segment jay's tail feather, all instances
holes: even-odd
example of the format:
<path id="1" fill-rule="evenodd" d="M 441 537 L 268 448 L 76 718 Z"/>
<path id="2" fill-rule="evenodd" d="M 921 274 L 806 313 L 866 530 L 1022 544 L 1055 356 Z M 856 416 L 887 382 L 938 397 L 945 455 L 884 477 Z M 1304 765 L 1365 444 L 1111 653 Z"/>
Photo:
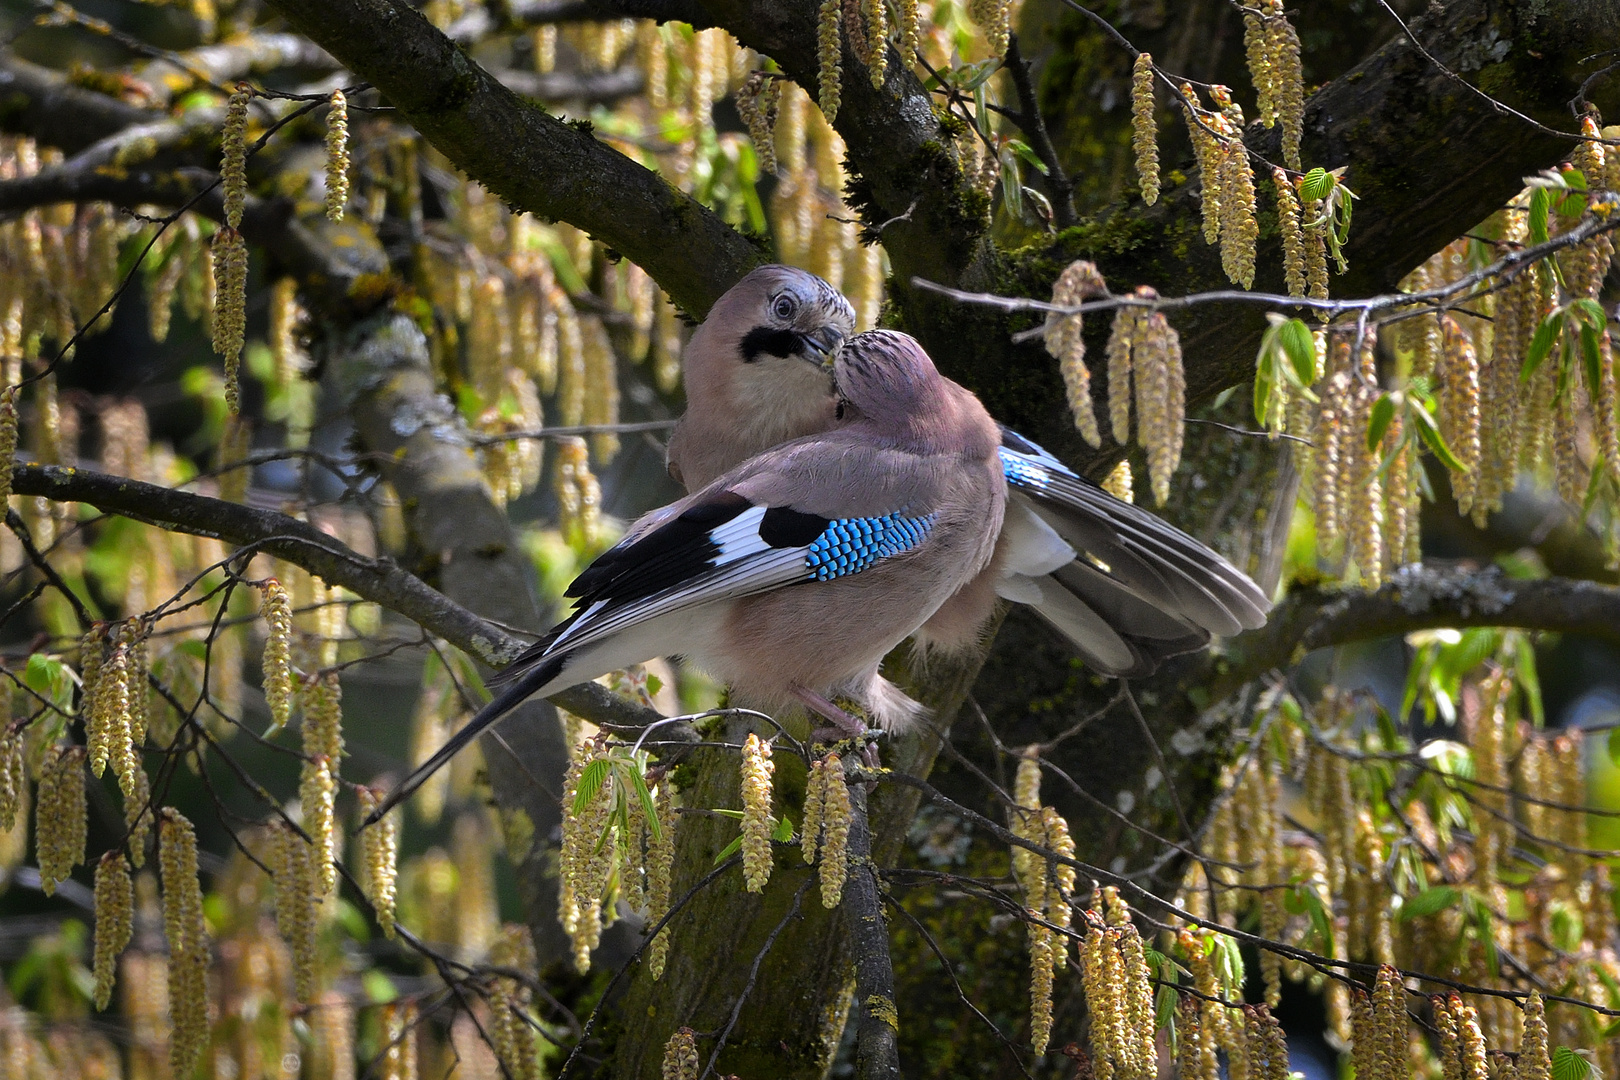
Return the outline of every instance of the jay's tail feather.
<path id="1" fill-rule="evenodd" d="M 485 705 L 429 759 L 415 769 L 369 814 L 360 827 L 364 829 L 379 820 L 395 806 L 405 800 L 461 750 L 480 734 L 559 675 L 567 659 L 566 653 L 531 666 L 503 682 L 503 689 Z"/>

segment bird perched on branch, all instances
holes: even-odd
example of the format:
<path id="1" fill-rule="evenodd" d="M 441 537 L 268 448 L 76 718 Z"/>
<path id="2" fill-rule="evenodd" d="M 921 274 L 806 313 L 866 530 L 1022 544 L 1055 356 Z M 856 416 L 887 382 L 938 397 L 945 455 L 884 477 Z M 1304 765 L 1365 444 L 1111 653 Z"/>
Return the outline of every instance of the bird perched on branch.
<path id="1" fill-rule="evenodd" d="M 828 430 L 768 449 L 637 524 L 621 543 L 598 558 L 568 588 L 576 611 L 489 682 L 498 693 L 446 746 L 410 775 L 370 819 L 376 820 L 475 736 L 532 694 L 547 695 L 656 656 L 681 655 L 731 687 L 748 704 L 773 711 L 798 704 L 850 734 L 863 734 L 866 724 L 833 700 L 848 699 L 881 728 L 900 729 L 920 714 L 920 706 L 879 675 L 879 662 L 989 562 L 1000 532 L 1006 491 L 997 427 L 974 395 L 942 376 L 914 338 L 890 330 L 851 338 L 831 364 L 838 403 Z"/>
<path id="2" fill-rule="evenodd" d="M 1208 547 L 1150 513 L 1108 494 L 1032 442 L 1003 426 L 1000 453 L 1010 491 L 1003 530 L 991 563 L 934 613 L 916 636 L 921 644 L 952 653 L 977 645 L 999 597 L 1029 605 L 1068 639 L 1092 669 L 1106 675 L 1133 677 L 1150 674 L 1165 657 L 1202 648 L 1213 634 L 1230 635 L 1263 625 L 1270 601 L 1249 578 Z M 816 348 L 793 347 L 791 341 L 825 341 L 849 331 L 854 317 L 847 303 L 822 279 L 796 268 L 769 265 L 752 272 L 719 300 L 683 354 L 687 410 L 668 446 L 669 473 L 691 490 L 779 439 L 805 436 L 836 423 L 837 395 L 819 368 Z M 776 362 L 763 365 L 754 344 L 768 339 L 782 342 Z"/>

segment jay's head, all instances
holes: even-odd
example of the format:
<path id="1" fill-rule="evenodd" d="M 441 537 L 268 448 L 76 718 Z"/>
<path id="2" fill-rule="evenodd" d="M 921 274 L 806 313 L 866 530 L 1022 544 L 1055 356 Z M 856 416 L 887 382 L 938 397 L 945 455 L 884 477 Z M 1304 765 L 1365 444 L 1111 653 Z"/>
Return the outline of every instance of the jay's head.
<path id="1" fill-rule="evenodd" d="M 821 278 L 793 267 L 770 265 L 753 270 L 717 301 L 703 324 L 696 330 L 684 354 L 684 375 L 689 407 L 711 406 L 772 413 L 797 409 L 832 396 L 830 362 L 847 336 L 854 332 L 855 314 L 847 299 Z"/>
<path id="2" fill-rule="evenodd" d="M 891 330 L 873 330 L 852 337 L 836 357 L 834 368 L 840 421 L 871 420 L 887 428 L 906 428 L 937 414 L 952 398 L 948 385 L 920 344 L 908 334 Z"/>

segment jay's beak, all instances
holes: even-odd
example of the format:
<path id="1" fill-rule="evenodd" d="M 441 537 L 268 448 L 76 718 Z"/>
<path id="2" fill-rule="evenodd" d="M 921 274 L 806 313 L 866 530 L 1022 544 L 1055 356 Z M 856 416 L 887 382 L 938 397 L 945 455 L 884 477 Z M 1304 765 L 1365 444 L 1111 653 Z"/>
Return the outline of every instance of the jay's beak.
<path id="1" fill-rule="evenodd" d="M 817 363 L 829 372 L 845 337 L 843 331 L 834 326 L 826 326 L 800 336 L 806 359 Z"/>

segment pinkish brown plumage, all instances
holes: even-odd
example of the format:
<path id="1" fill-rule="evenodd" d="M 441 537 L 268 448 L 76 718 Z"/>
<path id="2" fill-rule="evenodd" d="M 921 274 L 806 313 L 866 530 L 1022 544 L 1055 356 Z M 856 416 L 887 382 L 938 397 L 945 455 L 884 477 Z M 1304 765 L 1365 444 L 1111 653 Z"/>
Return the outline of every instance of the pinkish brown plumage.
<path id="1" fill-rule="evenodd" d="M 831 429 L 766 450 L 649 518 L 578 577 L 570 589 L 577 611 L 489 683 L 500 691 L 439 754 L 410 775 L 379 812 L 406 795 L 477 733 L 528 696 L 550 694 L 636 662 L 677 653 L 731 686 L 736 698 L 769 712 L 800 704 L 847 729 L 863 727 L 831 699 L 850 698 L 878 727 L 901 729 L 922 709 L 878 673 L 879 662 L 987 564 L 1001 528 L 1006 493 L 998 428 L 972 394 L 940 375 L 919 345 L 907 335 L 884 331 L 855 336 L 838 354 L 833 367 L 841 407 Z"/>
<path id="2" fill-rule="evenodd" d="M 1068 639 L 1093 669 L 1112 676 L 1150 673 L 1162 657 L 1202 647 L 1213 633 L 1230 634 L 1264 624 L 1269 601 L 1248 579 L 1206 546 L 1144 511 L 1110 497 L 1015 432 L 1002 431 L 1002 454 L 1012 489 L 993 558 L 927 620 L 914 637 L 924 648 L 957 653 L 978 645 L 999 598 L 1029 604 Z M 749 362 L 737 344 L 759 327 L 767 299 L 788 282 L 796 295 L 825 297 L 832 287 L 803 271 L 773 266 L 754 272 L 716 305 L 685 357 L 688 410 L 669 447 L 670 473 L 692 486 L 773 445 L 775 440 L 824 429 L 836 423 L 835 399 L 799 364 L 762 366 Z M 816 315 L 840 331 L 847 325 L 837 305 L 824 301 L 797 308 L 797 333 L 813 332 Z"/>

